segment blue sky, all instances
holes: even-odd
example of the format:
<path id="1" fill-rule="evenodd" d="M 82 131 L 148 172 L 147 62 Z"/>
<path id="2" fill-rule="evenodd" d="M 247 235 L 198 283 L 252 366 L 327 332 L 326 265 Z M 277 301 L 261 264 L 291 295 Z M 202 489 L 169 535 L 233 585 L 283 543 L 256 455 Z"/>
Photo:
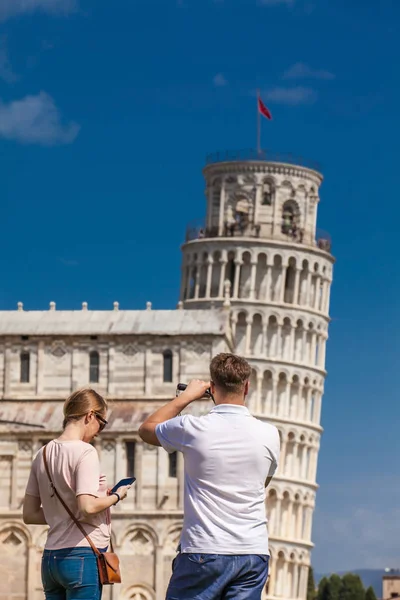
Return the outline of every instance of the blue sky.
<path id="1" fill-rule="evenodd" d="M 366 567 L 399 566 L 399 408 L 397 382 L 399 347 L 398 296 L 400 292 L 398 245 L 399 206 L 396 169 L 400 119 L 399 42 L 400 4 L 387 0 L 240 0 L 28 0 L 0 0 L 0 135 L 2 220 L 0 309 L 14 309 L 21 300 L 27 309 L 44 309 L 54 300 L 59 308 L 79 308 L 84 300 L 93 308 L 111 309 L 114 299 L 124 308 L 144 308 L 148 299 L 156 309 L 176 306 L 180 275 L 180 247 L 188 221 L 204 216 L 202 168 L 208 151 L 255 147 L 255 90 L 259 88 L 274 117 L 272 122 L 263 121 L 263 146 L 272 150 L 290 152 L 319 161 L 324 175 L 318 225 L 331 233 L 336 263 L 331 305 L 332 319 L 327 357 L 328 377 L 322 417 L 325 430 L 321 447 L 318 478 L 320 486 L 315 517 L 313 563 L 317 572 Z"/>

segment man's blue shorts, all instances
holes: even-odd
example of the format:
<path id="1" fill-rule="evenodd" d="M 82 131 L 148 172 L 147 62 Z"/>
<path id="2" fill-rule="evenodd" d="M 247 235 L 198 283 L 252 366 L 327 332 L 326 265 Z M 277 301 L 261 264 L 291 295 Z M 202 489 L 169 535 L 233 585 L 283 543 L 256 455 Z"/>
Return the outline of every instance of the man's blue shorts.
<path id="1" fill-rule="evenodd" d="M 202 554 L 190 553 L 179 553 L 173 561 L 172 566 L 173 571 L 167 591 L 166 600 L 260 600 L 262 591 L 265 586 L 268 575 L 269 555 L 240 555 Z"/>

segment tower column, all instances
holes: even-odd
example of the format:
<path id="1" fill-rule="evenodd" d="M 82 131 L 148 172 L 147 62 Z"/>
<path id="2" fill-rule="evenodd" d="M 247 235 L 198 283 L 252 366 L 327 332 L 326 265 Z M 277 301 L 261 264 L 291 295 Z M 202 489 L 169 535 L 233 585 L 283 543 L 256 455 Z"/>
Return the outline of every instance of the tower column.
<path id="1" fill-rule="evenodd" d="M 311 408 L 313 391 L 311 385 L 311 383 L 307 389 L 306 398 L 307 398 L 306 405 L 306 413 L 305 418 L 307 421 L 311 421 Z"/>
<path id="2" fill-rule="evenodd" d="M 206 295 L 205 293 L 206 298 L 210 298 L 211 296 L 211 286 L 212 278 L 213 258 L 210 256 L 208 256 L 207 263 L 207 270 L 206 291 Z"/>
<path id="3" fill-rule="evenodd" d="M 271 412 L 275 417 L 277 414 L 277 409 L 278 401 L 277 403 L 278 387 L 278 379 L 276 375 L 272 377 L 272 392 L 270 396 L 271 396 Z"/>
<path id="4" fill-rule="evenodd" d="M 293 585 L 293 592 L 292 597 L 296 599 L 298 596 L 298 588 L 299 574 L 297 564 L 294 565 Z"/>
<path id="5" fill-rule="evenodd" d="M 302 504 L 300 503 L 299 502 L 298 509 L 298 513 L 296 525 L 296 539 L 302 539 L 303 535 L 302 534 L 303 512 L 304 509 Z"/>
<path id="6" fill-rule="evenodd" d="M 257 224 L 258 222 L 258 208 L 261 204 L 262 184 L 261 182 L 257 182 L 255 186 L 254 202 L 253 223 L 253 224 Z"/>
<path id="7" fill-rule="evenodd" d="M 306 289 L 306 303 L 305 301 L 306 306 L 310 306 L 311 305 L 312 293 L 312 272 L 308 266 L 307 278 Z"/>
<path id="8" fill-rule="evenodd" d="M 207 203 L 207 221 L 206 232 L 209 233 L 212 227 L 212 209 L 213 189 L 214 187 L 212 183 L 207 187 L 206 191 Z"/>
<path id="9" fill-rule="evenodd" d="M 292 462 L 290 472 L 288 475 L 293 478 L 298 478 L 300 474 L 299 471 L 299 461 L 298 450 L 299 446 L 298 442 L 293 442 L 293 447 Z"/>
<path id="10" fill-rule="evenodd" d="M 284 303 L 285 295 L 286 276 L 287 272 L 288 265 L 284 265 L 283 264 L 281 273 L 280 292 L 279 299 L 280 303 Z"/>
<path id="11" fill-rule="evenodd" d="M 272 557 L 271 564 L 271 569 L 269 579 L 270 577 L 268 592 L 268 596 L 275 596 L 276 594 L 276 569 L 277 557 Z"/>
<path id="12" fill-rule="evenodd" d="M 231 323 L 232 339 L 235 340 L 236 336 L 237 317 L 237 316 L 238 315 L 234 314 L 231 319 Z"/>
<path id="13" fill-rule="evenodd" d="M 219 298 L 223 298 L 224 294 L 224 286 L 226 270 L 227 260 L 226 256 L 224 255 L 221 259 L 221 269 L 219 285 L 219 289 L 218 294 Z"/>
<path id="14" fill-rule="evenodd" d="M 251 264 L 251 270 L 250 291 L 250 299 L 255 299 L 255 292 L 256 280 L 257 262 L 252 261 Z"/>
<path id="15" fill-rule="evenodd" d="M 286 537 L 290 538 L 294 537 L 293 534 L 292 526 L 293 508 L 293 503 L 290 499 L 287 512 L 286 529 Z"/>
<path id="16" fill-rule="evenodd" d="M 240 259 L 235 259 L 235 267 L 234 280 L 233 295 L 233 299 L 238 299 L 239 285 L 240 277 L 240 273 L 242 262 Z"/>
<path id="17" fill-rule="evenodd" d="M 245 352 L 246 356 L 250 354 L 251 339 L 252 333 L 252 318 L 247 316 L 246 321 L 246 333 L 245 348 Z"/>
<path id="18" fill-rule="evenodd" d="M 286 555 L 285 558 L 283 565 L 283 573 L 281 581 L 282 587 L 281 592 L 283 596 L 287 597 L 288 574 L 288 560 Z"/>
<path id="19" fill-rule="evenodd" d="M 303 387 L 301 383 L 299 381 L 298 388 L 298 393 L 296 407 L 294 417 L 295 419 L 299 419 L 301 403 L 302 403 L 302 399 Z"/>
<path id="20" fill-rule="evenodd" d="M 305 537 L 308 542 L 311 538 L 312 520 L 312 507 L 308 506 L 307 505 L 306 512 L 306 518 Z"/>
<path id="21" fill-rule="evenodd" d="M 331 281 L 328 280 L 327 287 L 327 296 L 326 300 L 325 313 L 329 315 L 330 305 L 330 289 Z"/>
<path id="22" fill-rule="evenodd" d="M 326 356 L 326 347 L 327 337 L 326 335 L 322 335 L 320 339 L 321 349 L 319 366 L 323 369 L 325 368 Z"/>
<path id="23" fill-rule="evenodd" d="M 312 449 L 312 482 L 315 482 L 316 478 L 317 469 L 318 459 L 318 449 L 314 447 Z"/>
<path id="24" fill-rule="evenodd" d="M 321 312 L 325 312 L 326 303 L 327 299 L 327 296 L 328 282 L 326 278 L 324 278 L 322 282 L 322 296 L 320 310 Z"/>
<path id="25" fill-rule="evenodd" d="M 194 298 L 197 299 L 199 298 L 200 278 L 201 272 L 201 263 L 199 259 L 196 263 L 195 268 L 195 287 Z"/>
<path id="26" fill-rule="evenodd" d="M 286 452 L 287 448 L 287 444 L 286 440 L 283 439 L 281 442 L 281 450 L 279 464 L 280 468 L 279 470 L 282 475 L 284 474 L 285 468 Z"/>
<path id="27" fill-rule="evenodd" d="M 224 232 L 225 208 L 225 179 L 222 180 L 220 199 L 219 216 L 218 236 L 222 236 Z"/>
<path id="28" fill-rule="evenodd" d="M 256 400 L 256 413 L 259 414 L 262 412 L 262 389 L 263 375 L 262 375 L 258 373 L 257 376 Z"/>
<path id="29" fill-rule="evenodd" d="M 296 330 L 291 321 L 290 337 L 289 344 L 289 355 L 288 360 L 294 362 L 295 360 L 295 334 Z"/>
<path id="30" fill-rule="evenodd" d="M 314 412 L 314 417 L 313 421 L 317 424 L 321 423 L 320 422 L 321 414 L 321 405 L 322 393 L 323 392 L 319 391 L 316 394 L 316 404 Z"/>
<path id="31" fill-rule="evenodd" d="M 315 330 L 311 330 L 311 337 L 310 358 L 310 363 L 313 367 L 317 365 L 316 356 L 316 354 L 317 334 Z"/>
<path id="32" fill-rule="evenodd" d="M 319 306 L 321 289 L 321 278 L 319 274 L 316 278 L 315 287 L 314 306 L 313 305 L 314 310 L 319 310 Z"/>
<path id="33" fill-rule="evenodd" d="M 262 356 L 266 356 L 267 352 L 267 323 L 263 322 L 262 325 L 262 343 L 261 352 Z"/>
<path id="34" fill-rule="evenodd" d="M 303 327 L 302 338 L 302 350 L 301 352 L 302 360 L 301 362 L 305 363 L 309 362 L 307 360 L 307 330 L 304 325 Z"/>
<path id="35" fill-rule="evenodd" d="M 284 418 L 288 418 L 289 414 L 290 400 L 291 385 L 290 381 L 286 380 L 285 392 L 284 397 L 283 411 L 282 414 Z"/>
<path id="36" fill-rule="evenodd" d="M 301 271 L 300 269 L 296 267 L 295 274 L 294 287 L 293 300 L 293 304 L 298 305 L 299 303 L 298 301 L 299 291 L 300 277 Z"/>
<path id="37" fill-rule="evenodd" d="M 271 300 L 271 289 L 270 291 L 271 285 L 271 273 L 272 267 L 270 267 L 267 262 L 266 268 L 265 285 L 265 298 L 262 299 L 266 302 L 270 302 Z"/>
<path id="38" fill-rule="evenodd" d="M 277 358 L 281 358 L 282 352 L 282 329 L 283 325 L 282 323 L 278 323 L 277 328 L 277 332 L 276 351 L 276 356 Z"/>

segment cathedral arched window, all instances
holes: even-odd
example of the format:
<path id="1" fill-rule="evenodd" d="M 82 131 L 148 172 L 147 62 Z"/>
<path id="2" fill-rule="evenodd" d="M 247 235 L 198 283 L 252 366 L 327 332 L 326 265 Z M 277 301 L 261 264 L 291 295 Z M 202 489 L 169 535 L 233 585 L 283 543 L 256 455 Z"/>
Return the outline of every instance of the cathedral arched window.
<path id="1" fill-rule="evenodd" d="M 173 358 L 172 351 L 170 350 L 165 350 L 163 354 L 163 381 L 166 382 L 172 382 L 173 380 Z"/>
<path id="2" fill-rule="evenodd" d="M 89 379 L 90 383 L 98 383 L 99 381 L 99 373 L 100 359 L 99 354 L 97 351 L 93 351 L 91 352 L 90 353 L 90 358 Z"/>
<path id="3" fill-rule="evenodd" d="M 20 382 L 23 383 L 29 383 L 30 377 L 30 353 L 28 352 L 22 352 L 20 355 Z"/>

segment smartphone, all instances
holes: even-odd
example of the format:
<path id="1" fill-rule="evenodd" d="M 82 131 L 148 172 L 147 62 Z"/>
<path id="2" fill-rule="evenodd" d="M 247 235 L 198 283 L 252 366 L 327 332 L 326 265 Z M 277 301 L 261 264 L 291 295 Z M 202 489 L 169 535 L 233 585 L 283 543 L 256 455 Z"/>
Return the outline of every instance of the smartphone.
<path id="1" fill-rule="evenodd" d="M 130 485 L 136 481 L 136 478 L 134 477 L 129 477 L 121 480 L 111 489 L 111 493 L 117 491 L 119 487 L 124 486 Z"/>

